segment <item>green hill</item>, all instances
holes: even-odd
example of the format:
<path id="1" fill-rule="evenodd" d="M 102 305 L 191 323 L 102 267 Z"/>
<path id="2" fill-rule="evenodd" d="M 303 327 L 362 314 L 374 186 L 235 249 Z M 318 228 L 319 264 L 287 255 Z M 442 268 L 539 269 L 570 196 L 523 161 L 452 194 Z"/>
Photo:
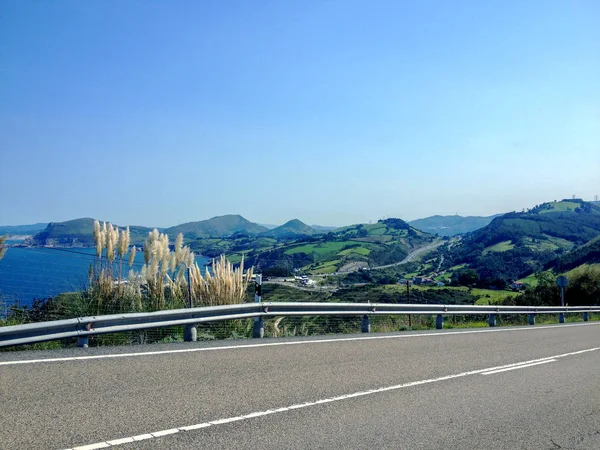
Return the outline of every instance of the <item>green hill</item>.
<path id="1" fill-rule="evenodd" d="M 83 247 L 90 247 L 94 246 L 93 233 L 93 225 L 94 219 L 90 218 L 81 218 L 63 222 L 55 222 L 49 223 L 45 229 L 25 241 L 23 245 L 46 246 L 60 246 Z M 152 230 L 151 228 L 136 226 L 130 226 L 131 244 L 139 245 L 143 243 L 148 234 Z M 123 229 L 126 227 L 118 227 Z"/>
<path id="2" fill-rule="evenodd" d="M 280 226 L 262 233 L 261 234 L 262 236 L 275 238 L 278 239 L 284 239 L 295 238 L 303 236 L 309 236 L 317 233 L 315 230 L 309 226 L 297 219 L 293 219 Z"/>
<path id="3" fill-rule="evenodd" d="M 402 261 L 412 249 L 425 245 L 435 240 L 434 236 L 415 229 L 400 219 L 386 219 L 373 224 L 360 224 L 342 228 L 323 234 L 302 237 L 292 242 L 274 245 L 270 247 L 247 252 L 245 261 L 266 273 L 277 275 L 289 275 L 294 268 L 313 273 L 329 273 L 339 271 L 351 271 L 361 267 L 365 267 L 392 264 Z"/>
<path id="4" fill-rule="evenodd" d="M 460 234 L 471 232 L 484 227 L 490 223 L 493 219 L 500 215 L 495 215 L 486 217 L 476 216 L 468 216 L 464 217 L 459 215 L 447 216 L 437 215 L 425 218 L 417 219 L 408 223 L 415 228 L 423 231 L 441 236 L 454 236 Z"/>
<path id="5" fill-rule="evenodd" d="M 201 221 L 187 223 L 168 228 L 165 231 L 170 237 L 175 238 L 179 233 L 183 233 L 185 239 L 190 240 L 201 238 L 219 238 L 228 237 L 236 234 L 251 235 L 256 235 L 268 231 L 267 228 L 252 222 L 239 215 L 224 215 Z"/>
<path id="6" fill-rule="evenodd" d="M 600 235 L 587 243 L 559 257 L 552 265 L 560 272 L 571 270 L 584 264 L 593 264 L 600 263 Z"/>
<path id="7" fill-rule="evenodd" d="M 534 272 L 541 270 L 555 259 L 579 246 L 583 245 L 600 235 L 600 207 L 581 200 L 564 200 L 560 202 L 552 202 L 539 205 L 524 213 L 510 213 L 496 218 L 487 226 L 464 236 L 459 243 L 452 246 L 447 245 L 439 250 L 445 255 L 445 267 L 463 264 L 476 271 L 479 278 L 488 280 L 503 279 L 507 281 L 520 279 Z"/>

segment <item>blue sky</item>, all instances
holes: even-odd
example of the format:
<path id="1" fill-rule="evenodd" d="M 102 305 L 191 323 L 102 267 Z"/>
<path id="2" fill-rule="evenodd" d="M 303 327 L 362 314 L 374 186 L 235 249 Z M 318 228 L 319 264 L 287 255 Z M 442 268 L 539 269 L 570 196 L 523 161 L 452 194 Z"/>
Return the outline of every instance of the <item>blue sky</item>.
<path id="1" fill-rule="evenodd" d="M 277 224 L 296 217 L 310 224 L 339 225 L 374 220 L 387 216 L 410 220 L 435 214 L 485 215 L 514 210 L 573 195 L 589 199 L 600 192 L 600 11 L 599 1 L 399 1 L 395 0 L 287 1 L 46 1 L 0 0 L 0 225 L 53 221 L 89 216 L 122 224 L 165 226 L 236 212 L 254 221 Z"/>

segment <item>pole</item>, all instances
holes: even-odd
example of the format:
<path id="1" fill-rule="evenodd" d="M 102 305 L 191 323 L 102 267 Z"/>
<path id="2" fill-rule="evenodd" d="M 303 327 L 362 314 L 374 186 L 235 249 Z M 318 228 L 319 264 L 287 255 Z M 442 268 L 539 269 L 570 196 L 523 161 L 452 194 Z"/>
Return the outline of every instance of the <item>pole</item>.
<path id="1" fill-rule="evenodd" d="M 262 317 L 255 317 L 253 325 L 253 338 L 260 338 L 264 337 L 264 322 Z M 262 295 L 262 275 L 258 273 L 255 277 L 255 303 L 260 303 Z"/>
<path id="2" fill-rule="evenodd" d="M 188 324 L 184 326 L 184 342 L 197 342 L 197 329 L 196 324 Z M 191 281 L 191 269 L 189 266 L 187 269 L 188 295 L 189 297 L 189 307 L 193 309 L 193 300 L 192 295 L 193 291 Z"/>
<path id="3" fill-rule="evenodd" d="M 408 280 L 406 281 L 407 293 L 407 303 L 410 304 L 410 281 Z M 411 316 L 409 313 L 408 318 L 408 322 L 409 330 L 412 326 L 412 323 Z"/>

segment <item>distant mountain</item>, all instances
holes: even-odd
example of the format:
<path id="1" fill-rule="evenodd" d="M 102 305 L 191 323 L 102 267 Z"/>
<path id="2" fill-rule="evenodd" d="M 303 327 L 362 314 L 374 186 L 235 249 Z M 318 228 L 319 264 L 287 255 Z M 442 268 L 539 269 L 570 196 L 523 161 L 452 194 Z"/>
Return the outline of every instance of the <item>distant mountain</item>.
<path id="1" fill-rule="evenodd" d="M 184 238 L 191 240 L 200 238 L 219 237 L 217 238 L 228 237 L 237 234 L 257 235 L 269 230 L 265 227 L 249 221 L 240 215 L 224 215 L 201 221 L 187 223 L 168 228 L 165 231 L 170 237 L 175 238 L 178 233 L 183 233 Z"/>
<path id="2" fill-rule="evenodd" d="M 46 228 L 47 223 L 38 223 L 34 224 L 25 225 L 7 226 L 0 226 L 0 236 L 7 234 L 12 235 L 31 235 Z"/>
<path id="3" fill-rule="evenodd" d="M 564 200 L 559 202 L 544 203 L 522 213 L 509 213 L 494 219 L 485 227 L 465 235 L 457 245 L 452 243 L 439 250 L 444 253 L 446 267 L 464 263 L 468 268 L 475 269 L 481 279 L 493 279 L 516 280 L 542 269 L 558 257 L 578 246 L 582 246 L 600 235 L 600 206 L 580 200 Z"/>
<path id="4" fill-rule="evenodd" d="M 94 246 L 93 233 L 93 227 L 94 219 L 90 218 L 81 218 L 63 222 L 52 222 L 47 225 L 45 229 L 23 242 L 24 245 L 44 246 L 77 247 L 90 247 Z M 131 244 L 142 244 L 152 228 L 136 226 L 130 226 Z M 125 227 L 118 226 L 121 229 L 125 229 Z"/>
<path id="5" fill-rule="evenodd" d="M 339 228 L 339 227 L 326 226 L 316 225 L 310 225 L 310 227 L 319 232 L 325 232 L 332 231 Z"/>
<path id="6" fill-rule="evenodd" d="M 309 226 L 297 219 L 293 219 L 280 226 L 262 233 L 261 234 L 262 236 L 275 238 L 279 239 L 284 238 L 295 238 L 303 236 L 309 236 L 317 233 L 313 228 Z"/>
<path id="7" fill-rule="evenodd" d="M 419 230 L 434 234 L 441 236 L 454 236 L 460 234 L 471 232 L 484 227 L 490 223 L 497 215 L 482 217 L 484 216 L 461 216 L 457 215 L 451 216 L 446 216 L 436 215 L 427 218 L 419 219 L 409 222 L 410 225 Z"/>

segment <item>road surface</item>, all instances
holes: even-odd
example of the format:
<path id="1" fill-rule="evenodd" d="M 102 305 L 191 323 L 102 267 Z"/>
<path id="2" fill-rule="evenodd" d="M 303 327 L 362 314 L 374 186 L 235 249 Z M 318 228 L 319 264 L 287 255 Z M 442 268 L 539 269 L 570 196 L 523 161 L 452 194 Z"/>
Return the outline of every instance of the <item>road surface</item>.
<path id="1" fill-rule="evenodd" d="M 390 334 L 352 335 L 330 337 L 187 343 L 133 347 L 78 349 L 56 351 L 0 353 L 0 449 L 121 448 L 125 449 L 388 448 L 425 449 L 451 448 L 544 449 L 561 448 L 600 449 L 600 323 L 582 324 L 470 330 L 447 330 Z"/>

